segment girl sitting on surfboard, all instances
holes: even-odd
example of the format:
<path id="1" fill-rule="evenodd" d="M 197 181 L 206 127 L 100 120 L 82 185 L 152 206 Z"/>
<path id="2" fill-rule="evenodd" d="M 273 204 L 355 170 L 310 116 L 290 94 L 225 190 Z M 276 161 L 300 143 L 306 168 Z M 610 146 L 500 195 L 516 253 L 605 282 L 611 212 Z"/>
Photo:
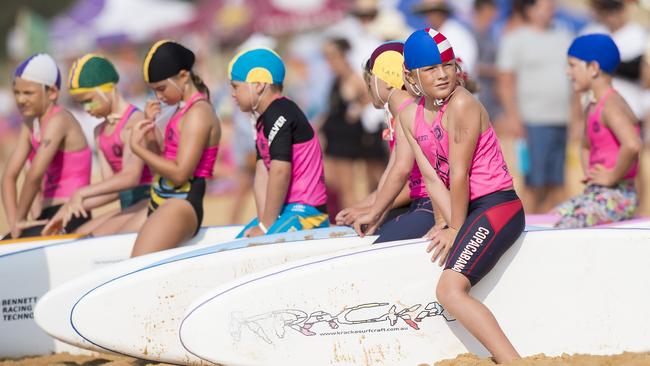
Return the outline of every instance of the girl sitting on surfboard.
<path id="1" fill-rule="evenodd" d="M 131 135 L 130 144 L 131 150 L 148 165 L 155 174 L 152 185 L 148 212 L 149 216 L 140 230 L 133 249 L 132 257 L 174 247 L 198 234 L 203 218 L 203 200 L 206 188 L 206 179 L 211 177 L 218 150 L 221 133 L 220 122 L 209 100 L 209 91 L 203 82 L 192 70 L 195 59 L 194 53 L 178 43 L 167 40 L 162 40 L 153 45 L 145 58 L 143 68 L 145 80 L 154 91 L 159 101 L 148 101 L 145 108 L 145 119 L 137 123 Z M 178 105 L 177 110 L 168 123 L 164 135 L 164 148 L 162 156 L 148 147 L 146 136 L 155 129 L 155 119 L 160 113 L 160 102 L 170 105 Z"/>
<path id="2" fill-rule="evenodd" d="M 469 290 L 491 270 L 503 254 L 517 239 L 523 231 L 525 225 L 522 205 L 513 188 L 513 183 L 487 112 L 481 103 L 460 84 L 456 60 L 452 46 L 444 35 L 430 28 L 413 32 L 404 44 L 405 76 L 423 96 L 418 102 L 405 108 L 399 116 L 399 120 L 415 156 L 431 197 L 440 208 L 449 227 L 439 230 L 434 228 L 425 236 L 432 241 L 427 250 L 433 252 L 432 259 L 445 267 L 436 290 L 437 300 L 471 333 L 488 349 L 500 364 L 520 357 L 487 307 L 469 295 Z"/>
<path id="3" fill-rule="evenodd" d="M 90 181 L 92 155 L 81 127 L 72 114 L 57 104 L 61 82 L 60 72 L 53 58 L 46 54 L 36 54 L 23 61 L 16 69 L 13 82 L 13 91 L 23 122 L 16 146 L 9 159 L 2 178 L 2 196 L 5 213 L 12 232 L 4 238 L 14 238 L 40 235 L 46 221 L 53 217 L 62 205 L 71 198 L 76 191 L 88 185 Z M 89 216 L 71 219 L 65 227 L 65 232 L 72 232 L 89 219 Z M 17 191 L 17 182 L 19 174 L 26 165 L 25 177 L 19 197 Z M 32 209 L 32 222 L 27 221 L 30 209 Z"/>
<path id="4" fill-rule="evenodd" d="M 584 181 L 587 185 L 583 193 L 558 206 L 554 212 L 562 216 L 554 227 L 586 227 L 630 219 L 633 215 L 638 204 L 637 194 L 634 181 L 638 171 L 638 158 L 642 146 L 638 121 L 625 100 L 612 86 L 612 75 L 620 62 L 620 52 L 610 36 L 602 34 L 587 34 L 575 39 L 568 51 L 568 74 L 572 81 L 574 90 L 578 93 L 587 93 L 589 100 L 586 122 L 582 142 L 581 161 L 585 176 Z"/>
<path id="5" fill-rule="evenodd" d="M 133 126 L 145 116 L 132 104 L 126 101 L 117 88 L 119 76 L 112 63 L 104 57 L 96 54 L 87 54 L 74 62 L 71 68 L 68 83 L 69 91 L 75 101 L 79 102 L 88 114 L 105 120 L 96 127 L 94 133 L 103 181 L 78 189 L 71 198 L 45 228 L 44 234 L 53 234 L 57 226 L 65 225 L 74 217 L 87 217 L 89 210 L 119 198 L 121 209 L 90 221 L 76 231 L 83 233 L 91 233 L 96 236 L 124 232 L 133 232 L 139 230 L 146 218 L 146 210 L 152 178 L 151 172 L 144 162 L 131 151 L 128 143 Z M 147 144 L 152 151 L 160 151 L 154 133 L 147 136 Z"/>
<path id="6" fill-rule="evenodd" d="M 276 53 L 269 49 L 259 48 L 238 53 L 229 64 L 229 76 L 232 88 L 232 95 L 242 112 L 250 112 L 255 120 L 257 159 L 254 183 L 254 193 L 258 216 L 247 225 L 239 236 L 255 237 L 260 235 L 316 228 L 329 226 L 328 217 L 325 206 L 327 198 L 325 188 L 322 152 L 318 137 L 304 114 L 294 102 L 282 95 L 282 85 L 285 74 L 285 65 Z"/>
<path id="7" fill-rule="evenodd" d="M 386 113 L 388 127 L 384 132 L 384 139 L 388 141 L 391 152 L 390 158 L 377 190 L 356 206 L 342 211 L 337 216 L 337 225 L 353 225 L 360 235 L 372 235 L 376 232 L 380 236 L 375 243 L 422 237 L 435 223 L 431 200 L 428 196 L 425 185 L 409 145 L 395 118 L 404 108 L 413 103 L 414 97 L 405 90 L 403 76 L 403 42 L 387 42 L 376 48 L 365 65 L 364 76 L 374 106 L 379 109 L 383 108 Z M 407 210 L 399 210 L 399 207 L 411 204 Z M 382 224 L 385 216 L 387 221 Z M 395 208 L 389 212 L 391 206 Z M 362 225 L 367 227 L 362 230 Z"/>

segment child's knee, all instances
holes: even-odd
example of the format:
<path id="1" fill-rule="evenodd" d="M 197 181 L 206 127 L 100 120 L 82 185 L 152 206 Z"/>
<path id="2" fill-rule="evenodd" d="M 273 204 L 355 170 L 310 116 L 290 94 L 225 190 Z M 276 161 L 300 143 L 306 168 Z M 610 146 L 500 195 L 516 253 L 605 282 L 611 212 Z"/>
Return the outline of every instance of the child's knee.
<path id="1" fill-rule="evenodd" d="M 441 304 L 446 307 L 447 306 L 454 303 L 459 299 L 465 296 L 467 296 L 468 288 L 464 282 L 459 281 L 455 278 L 449 276 L 445 276 L 444 272 L 440 279 L 436 288 L 436 297 Z"/>

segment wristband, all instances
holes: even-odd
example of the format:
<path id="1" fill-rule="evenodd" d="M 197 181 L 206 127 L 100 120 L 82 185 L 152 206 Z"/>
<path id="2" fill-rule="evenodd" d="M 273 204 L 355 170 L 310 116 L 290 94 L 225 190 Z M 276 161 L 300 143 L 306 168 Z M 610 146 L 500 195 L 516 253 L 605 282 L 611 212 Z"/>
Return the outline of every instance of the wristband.
<path id="1" fill-rule="evenodd" d="M 264 224 L 260 221 L 259 220 L 258 225 L 259 229 L 265 234 L 267 234 L 268 230 Z"/>

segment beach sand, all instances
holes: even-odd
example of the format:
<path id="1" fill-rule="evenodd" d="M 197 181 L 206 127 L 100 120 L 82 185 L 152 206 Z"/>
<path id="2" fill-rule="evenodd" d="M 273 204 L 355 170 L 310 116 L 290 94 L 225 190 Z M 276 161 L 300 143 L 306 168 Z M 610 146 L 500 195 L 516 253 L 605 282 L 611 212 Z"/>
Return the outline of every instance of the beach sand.
<path id="1" fill-rule="evenodd" d="M 550 357 L 543 355 L 532 356 L 507 364 L 511 366 L 646 366 L 650 365 L 650 353 L 624 353 L 619 355 L 607 356 L 581 355 L 564 355 L 556 357 Z M 47 366 L 51 365 L 62 366 L 146 366 L 154 365 L 165 366 L 169 364 L 156 363 L 120 356 L 101 354 L 94 356 L 77 356 L 63 353 L 47 356 L 20 359 L 15 361 L 10 360 L 0 361 L 0 366 Z M 421 364 L 416 366 L 492 366 L 496 364 L 489 359 L 470 354 L 463 354 L 454 359 L 437 362 L 433 364 Z"/>

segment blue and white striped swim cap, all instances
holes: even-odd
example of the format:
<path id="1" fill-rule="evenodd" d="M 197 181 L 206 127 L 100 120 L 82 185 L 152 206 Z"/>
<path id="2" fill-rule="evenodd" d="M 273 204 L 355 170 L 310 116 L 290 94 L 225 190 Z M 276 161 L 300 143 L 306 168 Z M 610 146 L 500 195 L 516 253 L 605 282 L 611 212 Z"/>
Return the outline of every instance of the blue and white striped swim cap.
<path id="1" fill-rule="evenodd" d="M 49 54 L 40 53 L 31 56 L 22 62 L 17 68 L 13 77 L 19 77 L 26 80 L 42 84 L 46 86 L 55 86 L 60 89 L 61 83 L 61 74 L 54 60 Z"/>

